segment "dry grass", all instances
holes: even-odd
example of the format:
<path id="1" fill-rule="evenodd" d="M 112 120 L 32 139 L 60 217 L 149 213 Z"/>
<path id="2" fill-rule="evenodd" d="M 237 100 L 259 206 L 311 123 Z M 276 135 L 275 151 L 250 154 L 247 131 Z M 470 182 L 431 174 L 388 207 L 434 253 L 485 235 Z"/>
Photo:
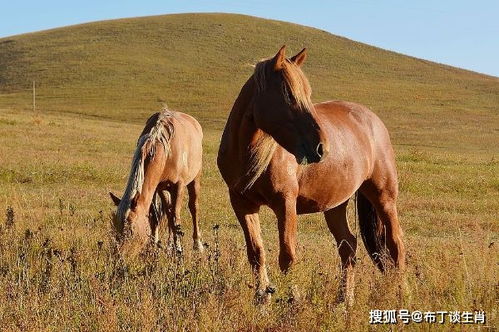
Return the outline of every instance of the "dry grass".
<path id="1" fill-rule="evenodd" d="M 202 210 L 203 239 L 209 244 L 208 250 L 199 257 L 188 250 L 183 258 L 173 257 L 162 251 L 152 252 L 146 260 L 124 263 L 118 260 L 109 233 L 109 214 L 113 207 L 107 195 L 108 190 L 121 191 L 125 184 L 134 142 L 143 125 L 96 120 L 72 115 L 52 114 L 39 115 L 3 109 L 0 118 L 0 128 L 3 134 L 0 139 L 0 210 L 10 213 L 0 224 L 0 321 L 4 330 L 218 330 L 225 329 L 248 330 L 367 330 L 369 309 L 458 310 L 486 310 L 489 326 L 497 326 L 498 225 L 497 214 L 499 202 L 498 161 L 486 152 L 450 152 L 446 149 L 415 148 L 397 145 L 402 194 L 400 203 L 401 219 L 405 230 L 408 253 L 407 293 L 401 294 L 394 285 L 394 276 L 384 276 L 375 270 L 364 250 L 360 247 L 355 305 L 346 315 L 344 307 L 335 305 L 339 273 L 339 258 L 324 222 L 319 215 L 301 216 L 299 230 L 299 262 L 291 276 L 280 275 L 277 264 L 277 230 L 272 215 L 265 209 L 263 216 L 264 237 L 270 263 L 270 277 L 278 289 L 271 304 L 263 310 L 252 305 L 253 283 L 246 258 L 243 236 L 230 208 L 225 188 L 214 163 L 220 131 L 206 128 Z M 291 284 L 297 284 L 303 296 L 298 303 L 289 303 Z M 185 247 L 190 248 L 190 226 L 188 215 L 184 213 Z M 428 325 L 409 325 L 409 329 L 429 329 Z M 434 326 L 446 330 L 452 326 Z"/>

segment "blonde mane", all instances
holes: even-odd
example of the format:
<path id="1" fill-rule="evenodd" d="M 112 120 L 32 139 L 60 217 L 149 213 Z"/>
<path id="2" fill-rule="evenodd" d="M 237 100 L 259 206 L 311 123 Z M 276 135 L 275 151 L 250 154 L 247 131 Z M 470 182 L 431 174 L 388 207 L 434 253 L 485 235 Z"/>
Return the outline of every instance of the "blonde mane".
<path id="1" fill-rule="evenodd" d="M 292 98 L 296 102 L 303 111 L 308 111 L 313 108 L 313 104 L 311 100 L 311 87 L 307 78 L 299 66 L 289 60 L 283 62 L 281 71 L 283 78 L 282 93 L 284 98 L 290 106 L 293 103 Z M 262 93 L 267 87 L 267 80 L 268 76 L 274 73 L 273 65 L 272 59 L 267 59 L 256 64 L 254 74 L 253 76 L 257 87 L 257 93 Z"/>
<path id="2" fill-rule="evenodd" d="M 309 112 L 313 108 L 313 104 L 311 100 L 311 88 L 308 80 L 298 65 L 291 61 L 285 60 L 281 70 L 283 79 L 282 90 L 283 97 L 289 105 L 293 105 L 293 99 L 302 111 Z M 250 179 L 244 184 L 243 191 L 245 191 L 252 187 L 255 182 L 267 168 L 278 145 L 276 141 L 271 136 L 262 131 L 262 135 L 258 137 L 256 143 L 251 147 L 249 167 L 245 177 Z M 253 78 L 257 88 L 257 93 L 263 93 L 267 87 L 267 82 L 268 76 L 274 74 L 273 64 L 270 58 L 256 64 Z"/>
<path id="3" fill-rule="evenodd" d="M 245 178 L 250 178 L 245 185 L 244 183 L 243 191 L 250 189 L 256 181 L 267 168 L 276 149 L 278 144 L 271 136 L 262 131 L 262 134 L 258 138 L 256 142 L 252 147 L 250 152 L 250 156 L 249 167 Z"/>
<path id="4" fill-rule="evenodd" d="M 174 134 L 174 128 L 172 120 L 175 116 L 174 112 L 163 108 L 162 111 L 151 116 L 148 120 L 146 126 L 138 140 L 137 145 L 131 165 L 131 169 L 127 185 L 123 196 L 117 210 L 117 217 L 119 221 L 123 222 L 126 218 L 130 210 L 130 206 L 132 201 L 136 195 L 141 193 L 144 182 L 144 163 L 146 159 L 153 160 L 156 153 L 156 144 L 160 143 L 167 157 L 170 152 L 170 142 Z"/>

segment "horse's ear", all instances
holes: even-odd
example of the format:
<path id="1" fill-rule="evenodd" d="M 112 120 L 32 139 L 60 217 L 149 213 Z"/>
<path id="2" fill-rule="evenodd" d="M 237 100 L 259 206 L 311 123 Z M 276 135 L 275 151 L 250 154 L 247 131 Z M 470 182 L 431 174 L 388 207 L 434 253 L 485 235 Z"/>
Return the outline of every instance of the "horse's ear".
<path id="1" fill-rule="evenodd" d="M 286 61 L 285 53 L 286 45 L 283 45 L 277 53 L 272 60 L 274 68 L 275 71 L 279 71 L 283 68 L 284 64 L 284 61 Z"/>
<path id="2" fill-rule="evenodd" d="M 117 207 L 120 204 L 121 200 L 120 198 L 119 198 L 111 192 L 109 192 L 109 194 L 112 200 Z"/>
<path id="3" fill-rule="evenodd" d="M 297 54 L 291 58 L 291 61 L 297 65 L 297 66 L 301 66 L 306 59 L 307 57 L 307 53 L 306 48 L 304 48 Z"/>

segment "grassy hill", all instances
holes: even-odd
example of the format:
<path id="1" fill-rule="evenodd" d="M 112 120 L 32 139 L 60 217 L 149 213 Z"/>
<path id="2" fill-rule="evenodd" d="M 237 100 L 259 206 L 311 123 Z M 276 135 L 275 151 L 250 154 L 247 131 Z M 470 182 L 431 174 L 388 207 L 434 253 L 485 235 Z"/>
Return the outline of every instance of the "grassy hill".
<path id="1" fill-rule="evenodd" d="M 314 100 L 338 99 L 353 100 L 364 103 L 382 112 L 426 112 L 430 110 L 475 111 L 494 111 L 499 103 L 499 79 L 394 53 L 356 42 L 316 29 L 288 23 L 232 14 L 182 14 L 106 21 L 84 24 L 0 39 L 0 106 L 30 109 L 31 105 L 31 86 L 34 79 L 38 85 L 38 104 L 40 109 L 82 113 L 116 119 L 142 119 L 165 102 L 172 108 L 191 112 L 205 120 L 224 118 L 241 86 L 252 71 L 252 67 L 259 59 L 273 55 L 281 45 L 287 44 L 294 53 L 305 47 L 309 47 L 309 59 L 305 67 L 314 91 Z"/>
<path id="2" fill-rule="evenodd" d="M 486 311 L 486 330 L 499 327 L 497 296 L 499 221 L 499 79 L 382 50 L 308 27 L 238 15 L 218 14 L 185 14 L 98 22 L 0 39 L 0 209 L 6 216 L 0 219 L 0 321 L 3 329 L 15 331 L 112 330 L 257 330 L 289 331 L 293 330 L 362 331 L 374 328 L 369 323 L 369 309 L 384 309 Z M 339 285 L 340 261 L 334 243 L 321 214 L 299 216 L 298 264 L 289 276 L 278 273 L 278 237 L 275 217 L 266 208 L 262 212 L 262 229 L 269 265 L 269 276 L 278 289 L 271 304 L 263 310 L 252 304 L 253 282 L 247 261 L 243 234 L 235 218 L 215 162 L 222 127 L 240 87 L 252 73 L 252 63 L 274 54 L 283 43 L 294 53 L 307 46 L 310 54 L 304 68 L 313 88 L 313 100 L 344 99 L 368 104 L 387 123 L 396 152 L 400 186 L 399 212 L 408 252 L 407 284 L 403 293 L 396 287 L 395 276 L 378 273 L 359 244 L 354 307 L 348 309 L 334 302 Z M 190 219 L 184 208 L 183 216 L 185 255 L 182 259 L 159 251 L 149 259 L 125 265 L 117 260 L 109 232 L 110 212 L 114 208 L 106 192 L 110 190 L 120 194 L 125 186 L 136 141 L 146 118 L 164 103 L 198 117 L 204 128 L 204 162 L 201 201 L 201 227 L 204 240 L 210 245 L 201 257 L 190 252 Z M 409 324 L 407 330 L 473 329 L 477 326 L 452 324 L 447 321 L 445 325 Z M 37 80 L 37 113 L 31 111 L 31 80 Z M 298 302 L 290 301 L 294 285 L 302 292 Z M 350 213 L 351 230 L 358 236 L 358 225 Z"/>

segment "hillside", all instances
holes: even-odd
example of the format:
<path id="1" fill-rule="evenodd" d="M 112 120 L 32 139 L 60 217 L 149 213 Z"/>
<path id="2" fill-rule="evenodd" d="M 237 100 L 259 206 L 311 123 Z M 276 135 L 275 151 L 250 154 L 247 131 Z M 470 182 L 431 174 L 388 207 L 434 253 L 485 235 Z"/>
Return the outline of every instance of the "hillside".
<path id="1" fill-rule="evenodd" d="M 496 112 L 499 101 L 499 79 L 394 53 L 339 37 L 323 31 L 289 23 L 231 14 L 181 14 L 105 21 L 78 25 L 0 39 L 0 108 L 31 109 L 31 81 L 37 81 L 37 104 L 42 111 L 56 111 L 73 112 L 121 120 L 141 120 L 164 103 L 175 109 L 184 110 L 197 116 L 204 122 L 216 120 L 220 126 L 240 88 L 252 71 L 252 67 L 259 59 L 273 55 L 282 44 L 287 44 L 292 53 L 306 46 L 310 50 L 305 69 L 314 90 L 313 100 L 343 99 L 361 102 L 384 114 L 412 112 L 418 117 L 436 111 L 451 111 Z"/>

